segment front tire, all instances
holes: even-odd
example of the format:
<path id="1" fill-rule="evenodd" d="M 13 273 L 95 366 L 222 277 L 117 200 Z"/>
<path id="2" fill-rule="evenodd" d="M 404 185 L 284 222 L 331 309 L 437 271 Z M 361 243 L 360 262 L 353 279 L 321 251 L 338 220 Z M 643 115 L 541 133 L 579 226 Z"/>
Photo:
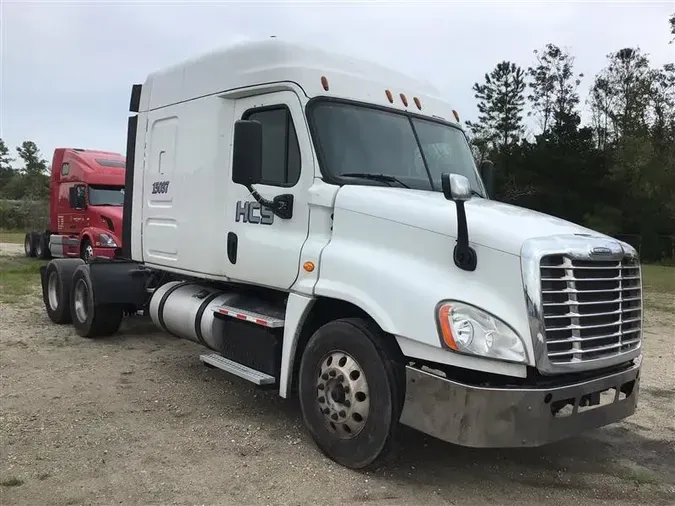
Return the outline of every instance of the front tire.
<path id="1" fill-rule="evenodd" d="M 123 307 L 115 304 L 94 305 L 94 293 L 88 265 L 84 264 L 79 266 L 73 274 L 70 302 L 70 309 L 75 330 L 80 337 L 92 338 L 112 335 L 119 329 L 123 316 Z"/>
<path id="2" fill-rule="evenodd" d="M 94 253 L 93 246 L 91 242 L 88 238 L 84 238 L 82 243 L 80 255 L 83 260 L 89 264 L 94 257 Z"/>
<path id="3" fill-rule="evenodd" d="M 325 455 L 340 464 L 353 469 L 360 469 L 374 465 L 388 455 L 401 412 L 405 385 L 403 379 L 405 373 L 399 350 L 375 324 L 360 318 L 350 318 L 329 322 L 317 330 L 309 341 L 302 355 L 299 376 L 299 396 L 304 422 L 315 443 Z"/>

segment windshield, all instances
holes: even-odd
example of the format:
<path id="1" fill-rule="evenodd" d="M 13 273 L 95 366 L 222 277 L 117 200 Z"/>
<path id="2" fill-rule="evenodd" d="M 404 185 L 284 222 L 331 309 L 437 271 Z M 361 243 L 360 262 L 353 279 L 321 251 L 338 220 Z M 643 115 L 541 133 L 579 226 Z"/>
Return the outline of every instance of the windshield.
<path id="1" fill-rule="evenodd" d="M 124 201 L 124 187 L 114 186 L 89 186 L 88 204 L 91 206 L 122 206 Z"/>
<path id="2" fill-rule="evenodd" d="M 325 170 L 331 175 L 338 177 L 343 174 L 364 174 L 392 176 L 403 185 L 418 189 L 441 191 L 441 174 L 445 172 L 464 175 L 468 178 L 473 191 L 484 196 L 483 186 L 477 174 L 473 157 L 464 133 L 458 128 L 443 123 L 365 106 L 329 101 L 323 101 L 311 106 L 310 114 Z"/>

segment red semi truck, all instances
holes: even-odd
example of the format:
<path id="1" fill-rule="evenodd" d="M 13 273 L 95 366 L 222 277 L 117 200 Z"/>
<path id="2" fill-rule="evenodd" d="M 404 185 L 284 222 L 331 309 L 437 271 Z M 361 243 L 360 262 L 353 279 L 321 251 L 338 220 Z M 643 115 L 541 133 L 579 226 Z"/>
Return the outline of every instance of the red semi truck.
<path id="1" fill-rule="evenodd" d="M 43 232 L 28 232 L 25 237 L 24 246 L 26 256 L 46 259 L 53 257 L 80 257 L 88 262 L 94 257 L 113 257 L 116 249 L 121 247 L 122 229 L 122 209 L 124 198 L 126 164 L 124 155 L 113 152 L 75 148 L 56 148 L 53 154 L 50 181 L 50 226 Z"/>

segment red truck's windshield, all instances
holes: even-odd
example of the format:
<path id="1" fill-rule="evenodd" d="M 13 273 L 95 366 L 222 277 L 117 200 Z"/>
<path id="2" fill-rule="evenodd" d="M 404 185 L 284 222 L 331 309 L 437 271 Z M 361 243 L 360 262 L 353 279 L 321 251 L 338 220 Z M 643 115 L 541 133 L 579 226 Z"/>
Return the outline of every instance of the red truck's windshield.
<path id="1" fill-rule="evenodd" d="M 99 186 L 89 185 L 88 205 L 93 206 L 122 206 L 124 201 L 124 187 L 110 186 Z"/>

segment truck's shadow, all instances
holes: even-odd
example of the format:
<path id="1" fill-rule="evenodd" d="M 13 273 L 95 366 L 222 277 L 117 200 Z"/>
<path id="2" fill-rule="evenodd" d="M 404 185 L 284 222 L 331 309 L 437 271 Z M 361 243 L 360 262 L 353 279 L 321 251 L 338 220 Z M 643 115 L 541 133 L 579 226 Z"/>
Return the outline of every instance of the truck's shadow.
<path id="1" fill-rule="evenodd" d="M 644 499 L 644 490 L 639 490 L 641 485 L 675 485 L 675 448 L 672 439 L 653 439 L 644 437 L 639 430 L 632 430 L 629 420 L 591 432 L 585 435 L 538 448 L 508 449 L 472 449 L 445 443 L 403 426 L 398 427 L 395 456 L 370 474 L 389 479 L 409 481 L 413 484 L 434 486 L 443 489 L 448 485 L 480 488 L 486 483 L 518 482 L 529 486 L 551 489 L 573 489 L 579 494 L 598 495 L 597 483 L 589 482 L 588 476 L 604 477 L 633 485 L 635 495 Z M 205 350 L 200 346 L 180 339 L 185 346 L 184 350 L 173 350 L 180 357 L 174 366 L 190 369 L 189 374 L 201 389 L 213 390 L 209 396 L 230 419 L 248 425 L 252 415 L 271 439 L 284 438 L 292 425 L 305 446 L 315 447 L 303 428 L 299 404 L 295 398 L 284 401 L 274 391 L 257 388 L 245 381 L 220 371 L 204 367 L 195 356 Z M 118 334 L 100 342 L 105 346 L 136 346 L 140 339 L 154 348 L 162 349 L 177 339 L 157 331 L 148 318 L 135 318 L 126 323 Z M 603 500 L 628 499 L 624 487 L 603 486 L 600 492 Z M 222 381 L 227 381 L 237 398 L 238 408 L 232 410 L 222 393 Z M 649 495 L 649 504 L 672 503 L 672 495 L 653 489 Z M 642 395 L 653 395 L 647 391 Z"/>

